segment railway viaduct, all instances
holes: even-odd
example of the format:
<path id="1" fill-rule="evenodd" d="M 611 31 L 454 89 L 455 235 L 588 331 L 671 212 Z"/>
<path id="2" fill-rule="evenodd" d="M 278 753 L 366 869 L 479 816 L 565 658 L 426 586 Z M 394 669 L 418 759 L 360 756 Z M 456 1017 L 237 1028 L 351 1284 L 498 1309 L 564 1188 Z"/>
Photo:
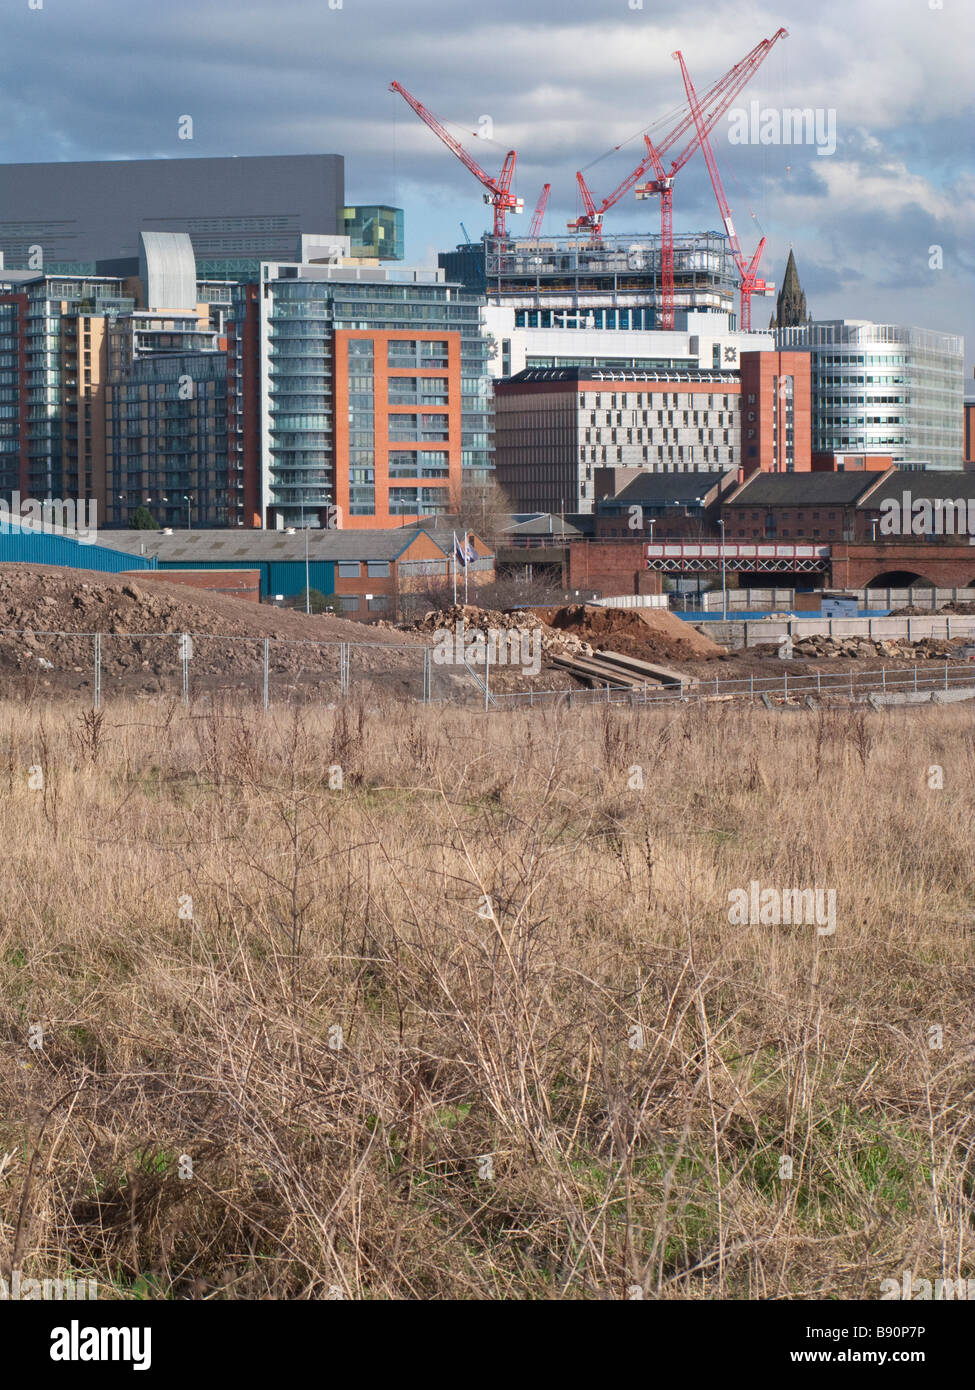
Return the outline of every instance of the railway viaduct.
<path id="1" fill-rule="evenodd" d="M 940 588 L 949 588 L 975 586 L 975 548 L 966 542 L 912 542 L 900 540 L 830 544 L 830 587 L 838 589 L 857 589 L 872 586 L 906 587 L 910 584 L 927 583 Z"/>

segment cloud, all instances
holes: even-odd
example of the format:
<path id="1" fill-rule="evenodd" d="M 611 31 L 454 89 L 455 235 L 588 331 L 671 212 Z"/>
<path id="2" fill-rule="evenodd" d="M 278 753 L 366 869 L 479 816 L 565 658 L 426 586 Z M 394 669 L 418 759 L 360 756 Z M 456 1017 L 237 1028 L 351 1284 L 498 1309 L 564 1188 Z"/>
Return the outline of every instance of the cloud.
<path id="1" fill-rule="evenodd" d="M 83 6 L 6 7 L 0 69 L 0 160 L 323 152 L 345 153 L 349 199 L 403 204 L 411 258 L 461 241 L 461 220 L 474 237 L 490 223 L 476 181 L 387 86 L 396 77 L 443 118 L 486 170 L 496 173 L 509 147 L 518 150 L 516 188 L 526 202 L 525 227 L 543 181 L 553 184 L 545 228 L 557 231 L 580 210 L 574 172 L 581 167 L 599 197 L 617 186 L 641 156 L 640 131 L 684 103 L 675 50 L 681 48 L 699 92 L 781 24 L 789 30 L 741 96 L 766 106 L 835 109 L 838 150 L 826 160 L 807 147 L 731 146 L 718 126 L 713 143 L 746 253 L 767 233 L 766 270 L 779 279 L 792 243 L 818 312 L 899 320 L 921 303 L 927 325 L 965 331 L 975 354 L 975 298 L 969 281 L 975 214 L 970 65 L 975 43 L 975 5 L 952 0 L 939 11 L 918 0 L 769 0 L 643 0 L 497 0 L 488 7 L 427 0 L 343 0 L 339 9 L 322 0 L 169 0 L 159 7 L 122 0 L 87 0 Z M 677 229 L 717 228 L 721 222 L 699 153 L 677 177 Z M 606 217 L 607 232 L 629 233 L 656 228 L 656 204 L 635 202 L 631 194 Z M 945 272 L 933 283 L 922 251 L 934 242 L 945 246 Z M 177 121 L 184 112 L 194 117 L 193 146 L 177 141 Z M 494 121 L 491 141 L 472 136 L 484 114 Z"/>

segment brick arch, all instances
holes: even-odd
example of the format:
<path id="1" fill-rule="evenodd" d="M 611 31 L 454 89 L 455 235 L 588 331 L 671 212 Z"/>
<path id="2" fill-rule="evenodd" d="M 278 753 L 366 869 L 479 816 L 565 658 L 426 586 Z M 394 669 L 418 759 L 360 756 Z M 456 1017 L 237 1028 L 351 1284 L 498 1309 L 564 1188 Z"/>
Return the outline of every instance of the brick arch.
<path id="1" fill-rule="evenodd" d="M 923 575 L 911 570 L 894 570 L 888 569 L 879 571 L 874 576 L 868 579 L 859 587 L 901 589 L 915 586 L 920 587 L 924 586 L 937 587 L 934 581 Z"/>

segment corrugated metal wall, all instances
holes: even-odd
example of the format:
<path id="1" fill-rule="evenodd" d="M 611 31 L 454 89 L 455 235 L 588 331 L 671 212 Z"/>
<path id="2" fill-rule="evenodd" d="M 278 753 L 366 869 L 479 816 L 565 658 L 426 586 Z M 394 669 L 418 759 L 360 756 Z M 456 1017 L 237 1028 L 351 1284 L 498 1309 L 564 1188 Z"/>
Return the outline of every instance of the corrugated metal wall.
<path id="1" fill-rule="evenodd" d="M 136 556 L 98 544 L 82 544 L 65 536 L 42 532 L 22 531 L 18 528 L 0 534 L 0 563 L 31 563 L 116 573 L 125 570 L 158 568 L 155 557 Z"/>
<path id="2" fill-rule="evenodd" d="M 195 560 L 191 562 L 160 561 L 159 568 L 165 570 L 256 569 L 261 572 L 261 599 L 280 594 L 290 598 L 305 592 L 305 561 L 263 561 L 238 559 L 234 561 L 205 561 Z M 310 587 L 325 595 L 334 593 L 335 566 L 333 561 L 312 561 L 308 564 Z"/>

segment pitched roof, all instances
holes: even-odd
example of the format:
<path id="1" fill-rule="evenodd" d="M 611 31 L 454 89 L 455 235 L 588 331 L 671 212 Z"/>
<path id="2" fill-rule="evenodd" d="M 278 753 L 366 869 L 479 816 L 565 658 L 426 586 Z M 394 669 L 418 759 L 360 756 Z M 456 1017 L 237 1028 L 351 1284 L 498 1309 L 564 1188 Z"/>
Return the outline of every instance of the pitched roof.
<path id="1" fill-rule="evenodd" d="M 886 475 L 878 488 L 858 504 L 873 509 L 878 508 L 885 498 L 893 498 L 900 503 L 903 493 L 909 492 L 913 500 L 927 500 L 931 501 L 961 498 L 975 500 L 975 473 L 958 470 L 895 470 Z"/>
<path id="2" fill-rule="evenodd" d="M 420 534 L 427 534 L 443 551 L 444 545 L 425 528 L 405 527 L 380 530 L 351 530 L 316 528 L 298 529 L 293 535 L 285 531 L 253 529 L 211 529 L 175 530 L 169 535 L 160 530 L 104 530 L 99 532 L 99 542 L 111 548 L 138 555 L 157 556 L 163 561 L 197 562 L 225 561 L 246 566 L 248 562 L 304 560 L 307 539 L 309 559 L 317 560 L 393 561 L 409 547 Z"/>
<path id="3" fill-rule="evenodd" d="M 824 472 L 783 473 L 756 472 L 729 496 L 725 498 L 725 505 L 760 506 L 848 505 L 853 503 L 870 488 L 874 487 L 883 475 L 869 472 Z"/>
<path id="4" fill-rule="evenodd" d="M 557 514 L 541 514 L 526 521 L 505 528 L 503 535 L 508 536 L 551 535 L 580 536 L 584 533 L 578 527 L 567 521 Z"/>
<path id="5" fill-rule="evenodd" d="M 618 492 L 615 497 L 604 499 L 610 503 L 671 502 L 677 505 L 701 500 L 734 469 L 727 472 L 713 471 L 661 473 L 647 471 L 631 481 Z"/>

